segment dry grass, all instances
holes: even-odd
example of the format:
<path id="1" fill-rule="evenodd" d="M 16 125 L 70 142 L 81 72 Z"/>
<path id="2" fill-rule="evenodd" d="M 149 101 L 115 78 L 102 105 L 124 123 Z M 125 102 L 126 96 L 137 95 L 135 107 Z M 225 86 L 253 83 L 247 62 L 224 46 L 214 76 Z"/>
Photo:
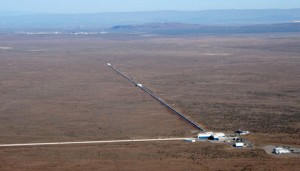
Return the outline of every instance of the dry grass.
<path id="1" fill-rule="evenodd" d="M 114 139 L 191 136 L 194 129 L 151 98 L 105 66 L 108 61 L 115 64 L 119 69 L 151 89 L 179 110 L 201 123 L 209 130 L 231 131 L 240 128 L 255 132 L 248 138 L 260 145 L 271 143 L 279 143 L 299 145 L 300 114 L 300 67 L 299 53 L 300 35 L 280 35 L 205 37 L 146 37 L 117 35 L 111 36 L 105 35 L 97 37 L 87 36 L 1 36 L 0 47 L 12 47 L 12 49 L 0 49 L 0 143 L 42 142 L 53 141 L 95 140 Z M 300 167 L 296 158 L 281 159 L 268 157 L 262 150 L 233 150 L 217 144 L 155 143 L 113 145 L 28 148 L 0 148 L 0 170 L 135 170 L 270 170 L 295 170 Z"/>
<path id="2" fill-rule="evenodd" d="M 163 142 L 159 143 L 132 143 L 113 145 L 84 146 L 56 147 L 1 149 L 0 153 L 0 169 L 3 170 L 131 170 L 135 171 L 142 170 L 148 171 L 153 170 L 168 170 L 172 171 L 187 170 L 277 170 L 297 170 L 299 166 L 298 158 L 274 158 L 269 156 L 262 150 L 248 150 L 244 149 L 235 150 L 226 148 L 222 145 L 217 144 L 203 143 L 191 144 L 182 142 L 178 143 L 172 142 Z"/>

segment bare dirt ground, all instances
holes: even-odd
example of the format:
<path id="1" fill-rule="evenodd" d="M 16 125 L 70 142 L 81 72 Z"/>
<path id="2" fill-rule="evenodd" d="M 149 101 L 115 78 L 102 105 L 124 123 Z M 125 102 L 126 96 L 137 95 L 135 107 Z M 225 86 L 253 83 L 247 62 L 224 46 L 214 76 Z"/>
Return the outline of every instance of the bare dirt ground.
<path id="1" fill-rule="evenodd" d="M 279 144 L 300 145 L 300 91 L 299 87 L 300 83 L 300 35 L 267 34 L 255 36 L 244 35 L 215 37 L 211 36 L 181 37 L 152 37 L 117 35 L 93 36 L 32 36 L 17 35 L 1 36 L 0 47 L 12 47 L 0 49 L 0 143 L 21 143 L 63 141 L 99 140 L 192 136 L 195 129 L 167 110 L 157 102 L 122 78 L 105 65 L 109 61 L 125 73 L 152 90 L 180 111 L 202 124 L 209 130 L 232 131 L 240 128 L 254 132 L 248 138 L 258 146 L 270 144 Z M 275 158 L 266 154 L 263 149 L 237 150 L 218 144 L 167 142 L 157 143 L 128 143 L 114 145 L 66 146 L 60 147 L 0 148 L 0 170 L 208 170 L 296 170 L 300 167 L 298 158 Z"/>

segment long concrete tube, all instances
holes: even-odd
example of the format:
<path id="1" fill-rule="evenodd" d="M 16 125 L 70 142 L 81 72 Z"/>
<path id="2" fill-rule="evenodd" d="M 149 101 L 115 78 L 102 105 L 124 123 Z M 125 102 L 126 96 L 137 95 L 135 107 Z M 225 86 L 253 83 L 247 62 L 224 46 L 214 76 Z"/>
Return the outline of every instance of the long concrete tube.
<path id="1" fill-rule="evenodd" d="M 195 138 L 157 138 L 155 139 L 139 139 L 121 140 L 112 140 L 94 141 L 87 141 L 69 142 L 57 142 L 39 143 L 31 143 L 13 144 L 0 144 L 0 147 L 20 147 L 37 146 L 43 146 L 62 145 L 67 145 L 86 144 L 104 144 L 115 143 L 119 143 L 138 142 L 142 142 L 167 141 L 179 141 L 193 139 Z"/>
<path id="2" fill-rule="evenodd" d="M 176 110 L 167 103 L 161 99 L 158 95 L 154 94 L 152 91 L 145 87 L 141 84 L 136 82 L 132 79 L 127 76 L 117 69 L 110 63 L 107 63 L 107 67 L 108 66 L 123 77 L 133 84 L 138 87 L 158 101 L 170 110 L 179 116 L 187 122 L 196 128 L 202 131 L 205 131 L 205 129 L 197 123 L 192 120 L 186 116 Z"/>

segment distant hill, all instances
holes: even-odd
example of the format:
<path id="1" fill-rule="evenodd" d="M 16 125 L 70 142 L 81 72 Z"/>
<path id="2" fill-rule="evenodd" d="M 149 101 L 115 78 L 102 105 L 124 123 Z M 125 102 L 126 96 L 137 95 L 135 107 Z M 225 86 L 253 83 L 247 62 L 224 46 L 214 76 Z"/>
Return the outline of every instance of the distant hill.
<path id="1" fill-rule="evenodd" d="M 112 27 L 116 25 L 141 25 L 147 23 L 180 23 L 208 25 L 242 25 L 265 24 L 283 23 L 300 20 L 300 9 L 290 9 L 284 10 L 272 9 L 262 10 L 214 10 L 192 11 L 164 11 L 142 12 L 107 13 L 85 14 L 35 14 L 27 15 L 14 13 L 13 15 L 9 14 L 10 15 L 4 14 L 0 15 L 0 29 L 51 29 L 55 30 L 59 29 L 84 30 L 95 30 Z"/>
<path id="2" fill-rule="evenodd" d="M 300 22 L 292 22 L 290 23 L 266 24 L 244 25 L 239 26 L 221 25 L 202 25 L 194 24 L 172 23 L 155 23 L 139 25 L 120 25 L 114 26 L 108 31 L 115 33 L 140 33 L 149 34 L 172 35 L 177 35 L 200 34 L 226 34 L 249 33 L 279 33 L 300 32 Z"/>

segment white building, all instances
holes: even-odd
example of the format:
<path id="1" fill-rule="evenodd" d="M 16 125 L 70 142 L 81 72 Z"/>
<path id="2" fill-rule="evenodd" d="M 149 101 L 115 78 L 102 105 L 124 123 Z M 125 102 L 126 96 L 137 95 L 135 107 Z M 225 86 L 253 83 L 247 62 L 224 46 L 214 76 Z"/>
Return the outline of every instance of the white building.
<path id="1" fill-rule="evenodd" d="M 193 143 L 197 141 L 194 139 L 186 139 L 183 141 L 188 142 L 190 142 Z"/>
<path id="2" fill-rule="evenodd" d="M 202 140 L 210 139 L 214 140 L 218 140 L 223 137 L 225 137 L 225 134 L 221 132 L 213 133 L 215 132 L 206 132 L 202 133 L 199 133 L 197 137 L 197 139 Z"/>
<path id="3" fill-rule="evenodd" d="M 213 134 L 213 132 L 205 132 L 203 133 L 199 133 L 197 137 L 197 139 L 201 140 L 205 140 L 210 138 Z"/>
<path id="4" fill-rule="evenodd" d="M 240 130 L 238 130 L 236 131 L 234 132 L 241 135 L 245 135 L 251 133 L 248 131 Z"/>
<path id="5" fill-rule="evenodd" d="M 236 147 L 244 147 L 244 143 L 238 142 L 233 145 Z"/>
<path id="6" fill-rule="evenodd" d="M 225 134 L 221 132 L 217 132 L 219 133 L 213 133 L 212 135 L 212 139 L 215 140 L 220 140 L 220 138 L 225 137 Z"/>
<path id="7" fill-rule="evenodd" d="M 280 147 L 275 147 L 277 148 L 273 149 L 273 153 L 278 154 L 285 154 L 290 153 L 290 150 Z"/>

